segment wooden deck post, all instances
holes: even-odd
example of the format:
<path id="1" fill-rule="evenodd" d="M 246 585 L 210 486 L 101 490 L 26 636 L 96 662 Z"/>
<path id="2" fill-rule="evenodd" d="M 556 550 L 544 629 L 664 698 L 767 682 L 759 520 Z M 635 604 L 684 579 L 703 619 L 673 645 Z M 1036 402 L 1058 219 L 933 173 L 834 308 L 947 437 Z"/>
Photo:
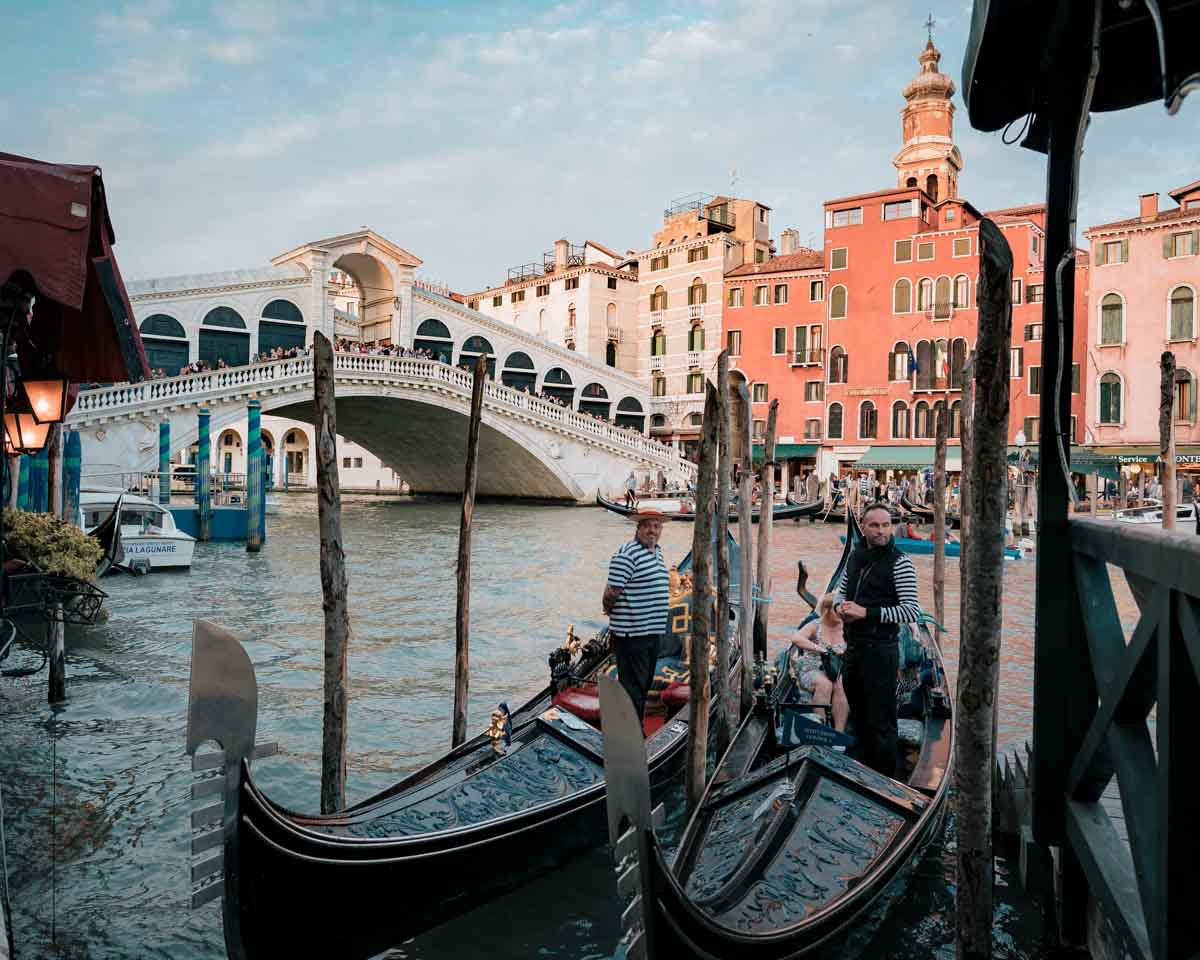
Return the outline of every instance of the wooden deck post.
<path id="1" fill-rule="evenodd" d="M 769 565 L 773 527 L 775 451 L 778 408 L 778 399 L 772 399 L 769 405 L 767 427 L 763 451 L 763 461 L 760 472 L 760 483 L 761 489 L 757 554 L 757 581 L 759 596 L 754 605 L 754 656 L 766 659 L 769 616 L 769 601 L 771 593 L 770 569 Z"/>
<path id="2" fill-rule="evenodd" d="M 1176 499 L 1176 462 L 1173 422 L 1174 390 L 1176 359 L 1172 351 L 1163 351 L 1160 360 L 1160 407 L 1159 414 L 1160 478 L 1162 490 L 1162 529 L 1169 530 L 1175 529 Z"/>
<path id="3" fill-rule="evenodd" d="M 933 592 L 937 635 L 940 643 L 944 635 L 941 627 L 945 622 L 945 571 L 946 515 L 946 449 L 949 429 L 949 407 L 944 401 L 940 406 L 936 406 L 935 421 L 934 494 L 933 511 Z"/>
<path id="4" fill-rule="evenodd" d="M 688 811 L 696 810 L 705 788 L 708 745 L 708 728 L 710 697 L 709 658 L 713 598 L 712 575 L 712 548 L 714 485 L 716 481 L 721 406 L 717 390 L 711 383 L 706 383 L 706 398 L 698 463 L 692 554 L 693 585 L 689 655 L 690 673 L 688 752 L 686 775 L 686 798 Z M 717 673 L 725 672 L 723 665 L 718 662 Z"/>
<path id="5" fill-rule="evenodd" d="M 736 395 L 732 397 L 734 410 L 734 449 L 731 454 L 737 458 L 740 465 L 739 476 L 738 531 L 740 569 L 739 634 L 741 665 L 739 718 L 744 721 L 752 709 L 753 697 L 753 629 L 754 617 L 752 555 L 752 492 L 753 486 L 751 401 L 747 386 L 743 381 L 737 386 Z"/>
<path id="6" fill-rule="evenodd" d="M 730 393 L 728 379 L 728 351 L 722 350 L 718 356 L 716 393 L 717 399 L 717 432 L 718 442 L 716 476 L 717 490 L 716 510 L 717 568 L 717 619 L 715 627 L 717 666 L 713 681 L 716 702 L 714 743 L 716 756 L 722 756 L 732 739 L 734 731 L 729 692 L 730 632 L 730 559 L 728 541 L 728 521 L 730 508 L 731 456 L 731 426 Z"/>
<path id="7" fill-rule="evenodd" d="M 955 720 L 956 761 L 954 775 L 958 832 L 956 897 L 958 958 L 991 957 L 993 914 L 992 787 L 995 754 L 993 709 L 997 694 L 1001 637 L 1004 551 L 1004 522 L 1007 511 L 1007 430 L 1009 411 L 1009 377 L 1012 253 L 1005 238 L 991 220 L 980 222 L 979 328 L 975 359 L 977 375 L 972 436 L 971 514 L 974 524 L 972 536 L 963 546 L 961 563 L 965 611 L 960 629 L 960 653 Z"/>
<path id="8" fill-rule="evenodd" d="M 348 601 L 348 584 L 342 535 L 340 505 L 340 487 L 336 444 L 337 432 L 333 349 L 328 339 L 319 331 L 314 333 L 313 348 L 314 391 L 320 557 L 324 621 L 324 700 L 321 787 L 321 812 L 329 815 L 345 807 L 348 678 L 347 673 L 347 650 L 351 635 Z"/>
<path id="9" fill-rule="evenodd" d="M 456 747 L 466 740 L 469 683 L 469 615 L 472 524 L 478 473 L 477 459 L 484 387 L 487 377 L 487 361 L 485 355 L 479 355 L 473 373 L 471 402 L 457 565 L 456 650 L 452 746 Z"/>

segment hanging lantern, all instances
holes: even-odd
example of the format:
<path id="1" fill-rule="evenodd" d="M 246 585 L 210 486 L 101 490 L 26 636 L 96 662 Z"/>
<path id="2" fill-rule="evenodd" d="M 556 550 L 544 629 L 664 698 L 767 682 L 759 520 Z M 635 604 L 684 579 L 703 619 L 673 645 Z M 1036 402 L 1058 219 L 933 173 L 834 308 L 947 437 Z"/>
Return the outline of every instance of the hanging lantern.
<path id="1" fill-rule="evenodd" d="M 18 454 L 34 455 L 46 445 L 51 423 L 39 424 L 31 412 L 5 412 L 4 417 L 4 440 L 5 450 L 9 455 Z"/>
<path id="2" fill-rule="evenodd" d="M 65 415 L 69 380 L 52 373 L 46 373 L 21 382 L 34 417 L 38 424 L 50 424 L 63 421 Z"/>

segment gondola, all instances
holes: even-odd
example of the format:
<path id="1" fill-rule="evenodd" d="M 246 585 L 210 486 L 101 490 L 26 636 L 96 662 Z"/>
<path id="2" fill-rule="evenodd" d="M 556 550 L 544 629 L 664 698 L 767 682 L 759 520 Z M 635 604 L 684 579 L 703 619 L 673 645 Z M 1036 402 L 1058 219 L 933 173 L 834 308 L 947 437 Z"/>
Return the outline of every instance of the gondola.
<path id="1" fill-rule="evenodd" d="M 201 780 L 193 787 L 193 798 L 211 796 L 207 806 L 193 812 L 193 907 L 222 897 L 226 950 L 236 960 L 292 955 L 368 958 L 556 867 L 569 856 L 601 846 L 605 837 L 603 749 L 595 684 L 613 663 L 604 631 L 585 642 L 570 629 L 567 642 L 550 655 L 551 684 L 514 712 L 501 703 L 486 731 L 380 793 L 335 815 L 312 815 L 286 809 L 263 793 L 251 771 L 251 760 L 272 750 L 255 746 L 257 689 L 252 665 L 239 640 L 224 628 L 198 620 L 194 632 L 186 746 Z M 649 779 L 657 795 L 674 778 L 682 762 L 687 732 L 687 667 L 679 657 L 663 657 L 648 711 L 645 747 Z M 671 628 L 674 641 L 689 629 L 690 593 L 678 574 L 673 577 Z M 198 754 L 201 746 L 215 739 L 222 752 Z M 735 683 L 740 661 L 735 650 L 729 669 Z M 299 913 L 318 908 L 310 923 Z M 735 559 L 730 581 L 740 579 Z M 678 567 L 686 575 L 688 557 Z"/>
<path id="2" fill-rule="evenodd" d="M 87 535 L 99 542 L 103 550 L 103 554 L 96 567 L 96 577 L 100 578 L 110 572 L 122 569 L 124 558 L 121 540 L 121 526 L 119 520 L 123 503 L 123 495 L 117 501 L 110 515 Z"/>
<path id="3" fill-rule="evenodd" d="M 774 505 L 773 519 L 777 521 L 819 516 L 825 506 L 823 499 L 800 503 L 795 503 L 789 498 L 784 505 Z M 637 512 L 637 508 L 631 508 L 608 499 L 597 493 L 597 504 L 613 512 L 626 517 Z M 664 518 L 672 521 L 695 522 L 695 512 L 678 509 L 661 509 Z M 639 501 L 640 508 L 660 509 L 654 506 L 654 501 Z M 752 522 L 757 523 L 761 514 L 756 508 L 752 513 Z M 736 522 L 739 516 L 734 509 L 729 516 L 729 522 Z"/>
<path id="4" fill-rule="evenodd" d="M 934 523 L 934 511 L 932 506 L 926 506 L 918 504 L 910 499 L 904 492 L 901 496 L 901 506 L 921 522 L 930 524 Z M 952 529 L 960 529 L 960 517 L 958 513 L 948 512 L 946 514 L 946 525 Z"/>
<path id="5" fill-rule="evenodd" d="M 895 542 L 897 547 L 904 552 L 915 555 L 926 555 L 934 553 L 934 543 L 932 539 L 913 539 L 896 537 Z M 945 556 L 949 558 L 959 558 L 961 554 L 961 542 L 947 542 L 945 546 Z M 1021 559 L 1023 555 L 1022 549 L 1015 547 L 1005 547 L 1004 556 L 1009 559 Z"/>
<path id="6" fill-rule="evenodd" d="M 731 960 L 779 960 L 823 954 L 842 955 L 848 936 L 865 937 L 906 882 L 943 822 L 953 766 L 953 727 L 951 705 L 939 650 L 926 629 L 901 635 L 903 681 L 898 687 L 904 780 L 895 780 L 867 768 L 837 749 L 841 735 L 812 719 L 813 706 L 798 701 L 796 683 L 786 674 L 776 690 L 758 689 L 755 708 L 742 724 L 684 830 L 673 858 L 665 855 L 654 828 L 661 817 L 655 808 L 632 706 L 620 687 L 601 679 L 610 838 L 623 902 L 621 954 L 652 960 L 697 958 Z M 843 555 L 843 565 L 858 534 L 851 519 L 851 536 Z"/>

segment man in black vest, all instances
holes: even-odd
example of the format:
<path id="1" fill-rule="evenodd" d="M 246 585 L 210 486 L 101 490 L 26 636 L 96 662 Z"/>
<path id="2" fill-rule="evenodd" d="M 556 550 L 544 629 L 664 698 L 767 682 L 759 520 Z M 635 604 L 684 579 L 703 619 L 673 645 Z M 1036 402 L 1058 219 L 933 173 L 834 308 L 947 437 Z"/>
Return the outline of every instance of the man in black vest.
<path id="1" fill-rule="evenodd" d="M 895 694 L 899 664 L 898 636 L 900 623 L 917 623 L 921 617 L 915 569 L 910 558 L 895 546 L 890 512 L 885 505 L 876 503 L 865 509 L 862 520 L 865 543 L 853 550 L 835 595 L 835 610 L 845 622 L 846 651 L 843 664 L 844 686 L 856 735 L 855 757 L 865 764 L 890 777 L 895 775 L 897 756 L 897 710 Z"/>

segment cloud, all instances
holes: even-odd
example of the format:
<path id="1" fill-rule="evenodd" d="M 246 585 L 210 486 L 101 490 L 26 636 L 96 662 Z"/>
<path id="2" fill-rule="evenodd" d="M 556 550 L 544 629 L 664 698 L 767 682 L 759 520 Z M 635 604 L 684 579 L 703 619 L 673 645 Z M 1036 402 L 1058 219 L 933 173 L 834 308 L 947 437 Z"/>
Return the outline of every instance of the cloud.
<path id="1" fill-rule="evenodd" d="M 247 37 L 233 37 L 226 40 L 210 43 L 207 49 L 208 55 L 213 59 L 224 63 L 238 65 L 250 63 L 258 58 L 259 46 Z"/>
<path id="2" fill-rule="evenodd" d="M 240 139 L 230 144 L 216 144 L 208 151 L 213 159 L 224 159 L 241 161 L 265 159 L 276 156 L 297 145 L 315 139 L 321 128 L 319 121 L 313 117 L 301 117 L 284 123 L 251 130 Z"/>

